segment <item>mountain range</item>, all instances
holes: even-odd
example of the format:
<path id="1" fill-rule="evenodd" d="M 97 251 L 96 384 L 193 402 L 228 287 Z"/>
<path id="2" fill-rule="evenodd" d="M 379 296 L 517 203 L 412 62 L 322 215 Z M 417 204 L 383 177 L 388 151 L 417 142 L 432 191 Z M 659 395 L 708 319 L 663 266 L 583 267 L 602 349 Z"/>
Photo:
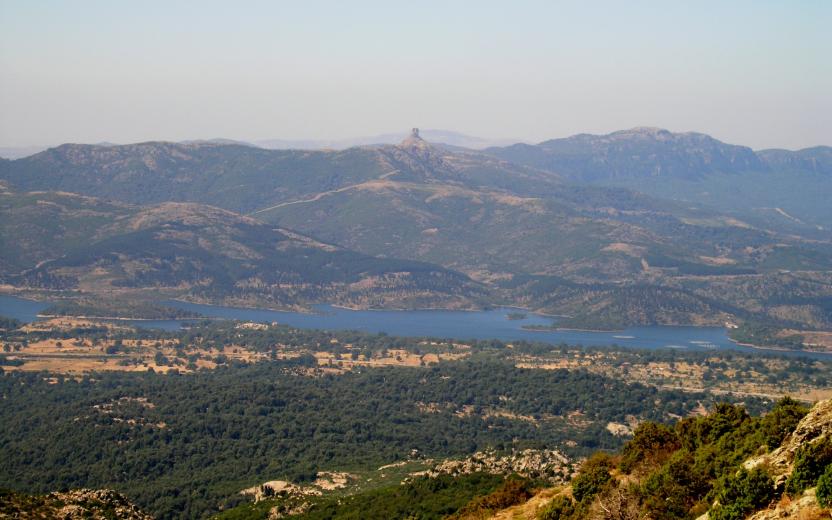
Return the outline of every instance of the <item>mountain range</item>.
<path id="1" fill-rule="evenodd" d="M 360 146 L 341 150 L 271 150 L 227 142 L 154 142 L 125 145 L 62 145 L 22 159 L 0 161 L 0 182 L 5 183 L 2 278 L 16 287 L 50 286 L 95 291 L 103 279 L 107 287 L 177 288 L 190 297 L 209 300 L 260 301 L 276 306 L 336 301 L 365 306 L 475 307 L 490 304 L 513 304 L 572 317 L 571 325 L 615 327 L 637 324 L 718 324 L 732 320 L 764 321 L 795 328 L 832 328 L 832 236 L 829 231 L 832 176 L 829 148 L 755 152 L 698 134 L 639 128 L 601 136 L 583 135 L 531 145 L 494 146 L 482 151 L 430 144 L 416 130 L 397 145 Z M 72 240 L 75 223 L 92 220 L 91 211 L 108 215 Z M 67 205 L 65 199 L 81 205 L 69 217 L 49 204 Z M 280 280 L 314 284 L 315 290 L 286 289 Z M 321 264 L 296 262 L 313 249 Z M 316 275 L 326 265 L 339 275 Z M 44 223 L 35 233 L 28 228 L 31 221 Z"/>
<path id="2" fill-rule="evenodd" d="M 184 144 L 231 144 L 277 150 L 295 149 L 314 150 L 342 150 L 353 147 L 386 144 L 397 144 L 407 136 L 407 132 L 400 132 L 350 138 L 334 139 L 270 139 L 240 140 L 224 138 L 185 140 L 179 143 Z M 424 129 L 421 134 L 432 142 L 447 146 L 472 149 L 478 150 L 498 146 L 506 146 L 522 141 L 515 139 L 492 139 L 469 135 L 453 131 L 437 129 Z M 30 156 L 52 147 L 46 146 L 2 146 L 0 150 L 0 158 L 11 159 L 17 159 Z M 96 143 L 100 145 L 107 145 L 112 143 Z"/>
<path id="3" fill-rule="evenodd" d="M 756 152 L 747 147 L 727 144 L 701 133 L 675 133 L 655 128 L 635 128 L 604 135 L 582 134 L 563 139 L 550 140 L 535 145 L 523 144 L 488 148 L 486 152 L 508 161 L 557 173 L 570 182 L 585 184 L 625 187 L 655 196 L 709 205 L 721 211 L 734 211 L 743 207 L 745 212 L 775 224 L 782 221 L 828 229 L 832 218 L 832 205 L 828 204 L 832 174 L 832 147 L 820 146 L 796 151 L 780 150 L 764 150 Z"/>

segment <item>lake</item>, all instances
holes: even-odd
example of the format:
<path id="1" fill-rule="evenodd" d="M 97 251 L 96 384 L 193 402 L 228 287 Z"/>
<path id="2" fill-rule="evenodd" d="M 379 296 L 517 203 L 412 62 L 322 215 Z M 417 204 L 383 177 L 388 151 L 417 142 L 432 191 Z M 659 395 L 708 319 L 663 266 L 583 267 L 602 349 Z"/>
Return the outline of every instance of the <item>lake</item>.
<path id="1" fill-rule="evenodd" d="M 636 327 L 614 332 L 598 332 L 563 330 L 530 331 L 523 327 L 551 325 L 552 318 L 511 308 L 503 308 L 481 311 L 457 311 L 437 310 L 391 311 L 350 310 L 326 305 L 317 305 L 314 314 L 196 304 L 168 300 L 165 305 L 196 312 L 206 317 L 270 323 L 275 322 L 300 328 L 335 330 L 356 330 L 373 333 L 383 332 L 395 336 L 427 337 L 465 339 L 495 339 L 505 341 L 527 340 L 551 343 L 590 346 L 615 346 L 633 348 L 686 350 L 690 351 L 719 350 L 751 351 L 759 353 L 768 352 L 738 345 L 730 341 L 724 328 L 716 327 L 654 326 Z M 36 321 L 38 313 L 50 304 L 9 296 L 0 296 L 0 315 L 11 317 L 27 322 Z M 146 328 L 176 330 L 193 322 L 193 320 L 127 320 L 119 322 Z M 777 352 L 781 354 L 829 358 L 830 354 L 794 352 Z M 523 319 L 508 319 L 508 313 L 522 312 L 527 316 Z"/>

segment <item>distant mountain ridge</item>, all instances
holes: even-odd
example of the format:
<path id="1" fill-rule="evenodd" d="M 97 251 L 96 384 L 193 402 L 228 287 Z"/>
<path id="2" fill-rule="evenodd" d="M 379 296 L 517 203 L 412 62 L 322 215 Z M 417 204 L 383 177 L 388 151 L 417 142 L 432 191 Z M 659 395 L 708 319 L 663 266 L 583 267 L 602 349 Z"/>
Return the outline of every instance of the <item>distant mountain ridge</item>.
<path id="1" fill-rule="evenodd" d="M 268 139 L 251 141 L 255 145 L 269 149 L 333 149 L 338 150 L 358 146 L 389 144 L 397 144 L 407 137 L 407 132 L 396 132 L 363 137 L 328 140 L 294 140 Z M 506 146 L 521 141 L 516 139 L 492 139 L 473 136 L 453 131 L 437 129 L 423 129 L 420 134 L 429 141 L 440 144 L 477 150 L 495 146 Z"/>
<path id="2" fill-rule="evenodd" d="M 405 132 L 338 139 L 261 139 L 247 140 L 223 138 L 188 139 L 180 141 L 166 141 L 171 143 L 188 144 L 220 144 L 237 145 L 276 150 L 344 150 L 352 147 L 391 144 L 397 144 L 407 136 Z M 433 142 L 452 147 L 478 150 L 496 146 L 505 146 L 523 141 L 518 139 L 492 139 L 469 135 L 453 131 L 437 129 L 427 129 L 422 131 L 423 136 Z M 58 146 L 10 146 L 0 147 L 0 159 L 14 160 L 27 157 Z M 114 143 L 88 143 L 94 146 L 121 146 Z"/>
<path id="3" fill-rule="evenodd" d="M 757 154 L 770 169 L 780 168 L 791 171 L 805 171 L 825 175 L 832 175 L 832 147 L 828 146 L 817 146 L 796 151 L 780 149 L 769 149 L 758 151 Z"/>
<path id="4" fill-rule="evenodd" d="M 77 193 L 98 198 L 101 209 L 109 199 L 116 215 L 124 204 L 142 206 L 142 212 L 170 203 L 214 206 L 249 219 L 239 240 L 227 233 L 237 225 L 228 221 L 200 241 L 209 228 L 190 228 L 173 219 L 168 230 L 144 231 L 140 243 L 162 256 L 166 246 L 184 258 L 154 266 L 151 253 L 133 248 L 123 233 L 114 251 L 99 225 L 97 234 L 74 237 L 85 274 L 112 251 L 138 268 L 119 273 L 113 261 L 105 270 L 124 284 L 137 287 L 134 274 L 145 271 L 169 284 L 211 278 L 227 289 L 241 279 L 251 286 L 278 288 L 270 253 L 256 245 L 263 236 L 276 242 L 284 229 L 357 254 L 340 267 L 399 258 L 448 270 L 431 277 L 411 277 L 409 305 L 460 307 L 474 304 L 520 304 L 536 310 L 573 316 L 572 326 L 613 328 L 636 324 L 721 324 L 732 318 L 765 320 L 791 327 L 832 327 L 832 239 L 818 219 L 830 211 L 827 176 L 811 172 L 685 173 L 732 164 L 739 170 L 762 163 L 750 149 L 725 144 L 702 134 L 675 134 L 659 129 L 638 129 L 607 136 L 580 136 L 555 143 L 527 148 L 549 160 L 567 158 L 575 170 L 556 171 L 528 161 L 502 159 L 497 148 L 486 153 L 431 144 L 417 130 L 397 145 L 358 147 L 342 150 L 267 150 L 245 145 L 207 142 L 183 143 L 154 142 L 115 146 L 65 145 L 16 161 L 0 161 L 0 185 L 13 192 L 10 201 L 35 191 Z M 46 240 L 29 242 L 27 233 L 65 244 L 74 234 L 62 216 L 30 232 L 25 219 L 1 237 L 9 253 L 1 259 L 12 274 L 47 259 L 44 276 L 75 269 L 50 256 Z M 598 160 L 616 163 L 620 177 L 583 183 L 572 178 L 586 159 L 594 169 Z M 402 287 L 390 276 L 363 296 L 362 305 L 383 306 L 404 299 L 382 297 L 381 286 Z M 226 238 L 235 244 L 231 250 L 252 249 L 258 254 L 244 260 L 223 258 Z M 33 204 L 26 212 L 53 207 L 48 202 Z M 667 165 L 647 172 L 648 182 L 638 173 L 655 164 Z M 162 242 L 183 233 L 184 241 Z M 39 257 L 28 249 L 34 244 L 41 248 Z M 10 202 L 9 215 L 21 214 Z M 264 291 L 273 299 L 287 295 Z M 594 145 L 608 151 L 593 155 Z M 208 263 L 192 262 L 207 254 Z M 421 271 L 411 265 L 400 271 Z M 221 274 L 232 265 L 230 277 Z"/>
<path id="5" fill-rule="evenodd" d="M 780 150 L 763 150 L 756 152 L 749 148 L 725 143 L 704 134 L 692 132 L 676 133 L 657 128 L 635 128 L 603 135 L 581 134 L 570 137 L 545 141 L 535 145 L 524 144 L 487 148 L 485 152 L 510 162 L 551 172 L 572 183 L 624 187 L 659 197 L 705 204 L 724 211 L 742 211 L 770 225 L 799 224 L 828 231 L 832 220 L 832 205 L 827 203 L 832 195 L 832 147 L 820 146 L 796 151 Z"/>
<path id="6" fill-rule="evenodd" d="M 590 182 L 622 178 L 637 178 L 666 176 L 694 179 L 713 173 L 740 173 L 756 171 L 766 171 L 783 166 L 832 175 L 832 147 L 820 146 L 796 151 L 782 150 L 763 150 L 755 153 L 750 147 L 727 144 L 708 135 L 694 132 L 674 133 L 664 129 L 648 127 L 638 127 L 604 135 L 580 134 L 565 138 L 548 140 L 535 145 L 520 143 L 500 148 L 491 147 L 485 151 L 510 161 L 556 172 L 573 181 Z"/>

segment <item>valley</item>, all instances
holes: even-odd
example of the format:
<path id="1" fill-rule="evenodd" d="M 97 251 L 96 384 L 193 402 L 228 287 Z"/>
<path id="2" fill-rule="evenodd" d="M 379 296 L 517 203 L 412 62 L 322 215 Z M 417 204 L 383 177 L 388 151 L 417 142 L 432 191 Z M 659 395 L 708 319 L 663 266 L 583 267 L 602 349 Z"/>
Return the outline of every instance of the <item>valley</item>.
<path id="1" fill-rule="evenodd" d="M 563 170 L 497 148 L 481 152 L 430 144 L 415 133 L 398 145 L 367 146 L 337 151 L 269 150 L 223 143 L 147 143 L 119 146 L 67 145 L 0 165 L 4 243 L 15 245 L 0 263 L 2 280 L 11 291 L 35 297 L 61 290 L 70 300 L 142 300 L 183 299 L 196 302 L 296 310 L 323 303 L 359 308 L 420 308 L 475 309 L 509 304 L 544 313 L 569 316 L 558 326 L 580 329 L 621 329 L 636 325 L 683 325 L 722 326 L 725 322 L 760 323 L 810 334 L 832 328 L 828 304 L 832 294 L 832 238 L 821 228 L 778 224 L 732 210 L 710 208 L 700 200 L 682 204 L 605 183 L 605 177 L 581 177 L 576 170 Z M 708 162 L 708 176 L 725 167 L 762 169 L 760 175 L 785 165 L 796 169 L 805 162 L 761 159 L 748 150 L 701 136 L 635 129 L 598 142 L 651 151 L 653 159 L 631 163 L 615 155 L 603 156 L 623 172 L 612 177 L 631 179 L 650 172 L 697 181 L 700 161 Z M 575 144 L 580 153 L 598 156 L 596 138 L 582 137 Z M 561 147 L 543 143 L 547 157 L 560 158 Z M 822 160 L 810 174 L 826 175 Z M 61 218 L 60 240 L 51 223 Z M 657 170 L 648 161 L 669 161 Z M 57 190 L 82 191 L 83 197 Z"/>

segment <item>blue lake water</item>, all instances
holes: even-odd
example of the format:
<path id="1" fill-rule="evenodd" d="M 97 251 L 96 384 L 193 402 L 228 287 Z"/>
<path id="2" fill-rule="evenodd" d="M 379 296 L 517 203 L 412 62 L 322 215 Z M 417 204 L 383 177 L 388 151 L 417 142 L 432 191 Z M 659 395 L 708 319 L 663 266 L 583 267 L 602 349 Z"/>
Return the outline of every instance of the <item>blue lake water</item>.
<path id="1" fill-rule="evenodd" d="M 597 332 L 562 330 L 533 331 L 524 329 L 525 326 L 550 325 L 553 318 L 530 313 L 523 320 L 509 320 L 507 314 L 518 310 L 505 308 L 482 311 L 457 311 L 435 310 L 405 311 L 354 311 L 326 305 L 315 306 L 315 313 L 304 313 L 218 306 L 169 301 L 166 305 L 200 313 L 205 317 L 270 323 L 275 322 L 301 328 L 335 330 L 356 330 L 374 333 L 382 332 L 395 336 L 425 337 L 465 339 L 494 339 L 506 341 L 528 340 L 557 344 L 563 343 L 587 346 L 617 346 L 633 348 L 690 350 L 725 350 L 767 352 L 738 345 L 730 341 L 725 329 L 716 327 L 680 327 L 658 326 L 636 327 L 614 332 Z M 37 314 L 50 304 L 8 296 L 0 296 L 0 315 L 11 317 L 27 322 L 37 320 Z M 124 322 L 138 327 L 174 330 L 193 322 L 193 320 L 137 320 Z M 830 354 L 791 352 L 777 354 L 832 358 Z"/>

